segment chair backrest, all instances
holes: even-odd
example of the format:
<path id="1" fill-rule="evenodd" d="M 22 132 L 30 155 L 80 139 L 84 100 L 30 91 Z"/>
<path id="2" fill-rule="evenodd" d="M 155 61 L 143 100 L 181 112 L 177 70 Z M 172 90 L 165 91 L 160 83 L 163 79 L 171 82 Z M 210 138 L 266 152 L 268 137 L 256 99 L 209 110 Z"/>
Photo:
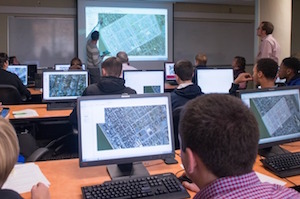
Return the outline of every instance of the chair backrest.
<path id="1" fill-rule="evenodd" d="M 172 111 L 173 121 L 173 127 L 174 137 L 175 145 L 175 149 L 180 149 L 180 145 L 178 137 L 178 131 L 180 116 L 181 111 L 183 107 L 184 106 L 181 106 L 176 108 Z"/>
<path id="2" fill-rule="evenodd" d="M 98 82 L 100 79 L 100 71 L 99 67 L 95 67 L 93 68 L 88 68 L 88 69 L 90 84 L 98 83 Z"/>
<path id="3" fill-rule="evenodd" d="M 20 93 L 19 92 L 14 86 L 10 85 L 6 85 L 2 84 L 1 86 L 0 84 L 0 102 L 5 105 L 9 105 L 20 104 L 22 102 Z"/>

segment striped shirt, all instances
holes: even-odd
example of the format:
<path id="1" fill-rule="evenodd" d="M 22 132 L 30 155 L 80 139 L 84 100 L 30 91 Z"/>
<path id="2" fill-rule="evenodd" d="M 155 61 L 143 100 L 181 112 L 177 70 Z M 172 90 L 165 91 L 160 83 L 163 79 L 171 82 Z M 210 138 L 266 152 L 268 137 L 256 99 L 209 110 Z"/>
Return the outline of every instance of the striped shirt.
<path id="1" fill-rule="evenodd" d="M 280 199 L 284 198 L 286 199 L 290 198 L 292 199 L 296 198 L 300 198 L 300 194 L 296 191 L 292 189 L 283 186 L 267 183 L 262 183 L 254 172 L 250 172 L 250 173 L 238 176 L 220 178 L 216 180 L 201 190 L 195 195 L 194 199 L 203 199 L 216 198 L 220 199 L 237 198 L 267 198 Z"/>
<path id="2" fill-rule="evenodd" d="M 101 66 L 102 56 L 101 58 L 100 53 L 96 45 L 92 43 L 92 40 L 88 40 L 86 47 L 87 59 L 87 68 L 95 67 L 99 67 Z"/>

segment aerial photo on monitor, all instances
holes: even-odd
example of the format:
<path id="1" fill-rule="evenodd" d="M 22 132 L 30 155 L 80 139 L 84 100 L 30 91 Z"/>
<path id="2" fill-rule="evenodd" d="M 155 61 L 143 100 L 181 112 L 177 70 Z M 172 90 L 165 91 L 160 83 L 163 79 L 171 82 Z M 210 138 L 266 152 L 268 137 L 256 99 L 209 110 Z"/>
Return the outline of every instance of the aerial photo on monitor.
<path id="1" fill-rule="evenodd" d="M 160 93 L 160 86 L 159 85 L 157 86 L 144 86 L 144 93 Z"/>
<path id="2" fill-rule="evenodd" d="M 86 77 L 84 74 L 80 75 L 69 75 L 71 74 L 65 75 L 60 75 L 62 74 L 58 75 L 50 75 L 49 79 L 50 83 L 50 97 L 72 96 L 81 96 L 85 88 L 87 87 L 86 82 Z"/>
<path id="3" fill-rule="evenodd" d="M 8 72 L 9 71 L 15 74 L 19 77 L 23 84 L 25 84 L 27 81 L 27 69 L 25 68 L 8 68 Z"/>
<path id="4" fill-rule="evenodd" d="M 166 105 L 157 105 L 155 106 L 147 106 L 129 107 L 107 108 L 106 107 L 104 111 L 105 123 L 101 123 L 97 124 L 97 142 L 98 150 L 118 149 L 127 148 L 136 148 L 148 146 L 166 145 L 169 144 Z"/>
<path id="5" fill-rule="evenodd" d="M 300 132 L 300 122 L 299 101 L 297 95 L 284 95 L 286 96 L 281 96 L 265 97 L 250 99 L 250 108 L 253 112 L 259 124 L 261 138 L 272 137 Z"/>
<path id="6" fill-rule="evenodd" d="M 100 51 L 109 51 L 111 55 L 117 54 L 120 49 L 126 52 L 130 57 L 131 55 L 138 56 L 166 56 L 166 28 L 165 26 L 166 22 L 165 15 L 136 14 L 121 14 L 103 13 L 99 13 L 98 18 L 101 23 L 100 30 L 99 47 Z"/>

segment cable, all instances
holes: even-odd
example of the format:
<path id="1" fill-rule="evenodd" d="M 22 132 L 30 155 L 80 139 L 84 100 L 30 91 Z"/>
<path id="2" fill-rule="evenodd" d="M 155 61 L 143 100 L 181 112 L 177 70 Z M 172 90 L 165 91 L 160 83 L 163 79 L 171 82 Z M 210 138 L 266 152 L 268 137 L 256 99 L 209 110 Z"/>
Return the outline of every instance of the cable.
<path id="1" fill-rule="evenodd" d="M 284 178 L 285 180 L 289 182 L 295 186 L 296 186 L 298 185 L 286 178 Z"/>

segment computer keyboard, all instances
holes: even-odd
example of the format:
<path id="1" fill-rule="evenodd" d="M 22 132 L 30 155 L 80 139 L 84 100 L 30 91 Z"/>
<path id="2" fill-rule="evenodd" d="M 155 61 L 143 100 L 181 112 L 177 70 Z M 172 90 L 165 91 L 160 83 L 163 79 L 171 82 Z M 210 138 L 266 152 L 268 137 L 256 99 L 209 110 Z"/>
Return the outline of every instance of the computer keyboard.
<path id="1" fill-rule="evenodd" d="M 265 167 L 275 173 L 277 176 L 282 177 L 287 177 L 291 176 L 298 175 L 300 174 L 300 152 L 295 152 L 297 153 L 290 153 L 280 154 L 272 156 L 266 158 L 261 160 L 261 161 Z"/>
<path id="2" fill-rule="evenodd" d="M 124 199 L 143 198 L 149 198 L 178 199 L 189 198 L 190 196 L 183 186 L 181 184 L 174 174 L 170 173 L 165 173 L 163 174 L 153 175 L 141 177 L 136 177 L 130 178 L 123 180 L 117 180 L 107 181 L 102 184 L 91 186 L 82 187 L 83 198 L 88 199 L 97 198 L 104 199 L 108 199 L 112 198 L 116 199 L 120 198 Z"/>

